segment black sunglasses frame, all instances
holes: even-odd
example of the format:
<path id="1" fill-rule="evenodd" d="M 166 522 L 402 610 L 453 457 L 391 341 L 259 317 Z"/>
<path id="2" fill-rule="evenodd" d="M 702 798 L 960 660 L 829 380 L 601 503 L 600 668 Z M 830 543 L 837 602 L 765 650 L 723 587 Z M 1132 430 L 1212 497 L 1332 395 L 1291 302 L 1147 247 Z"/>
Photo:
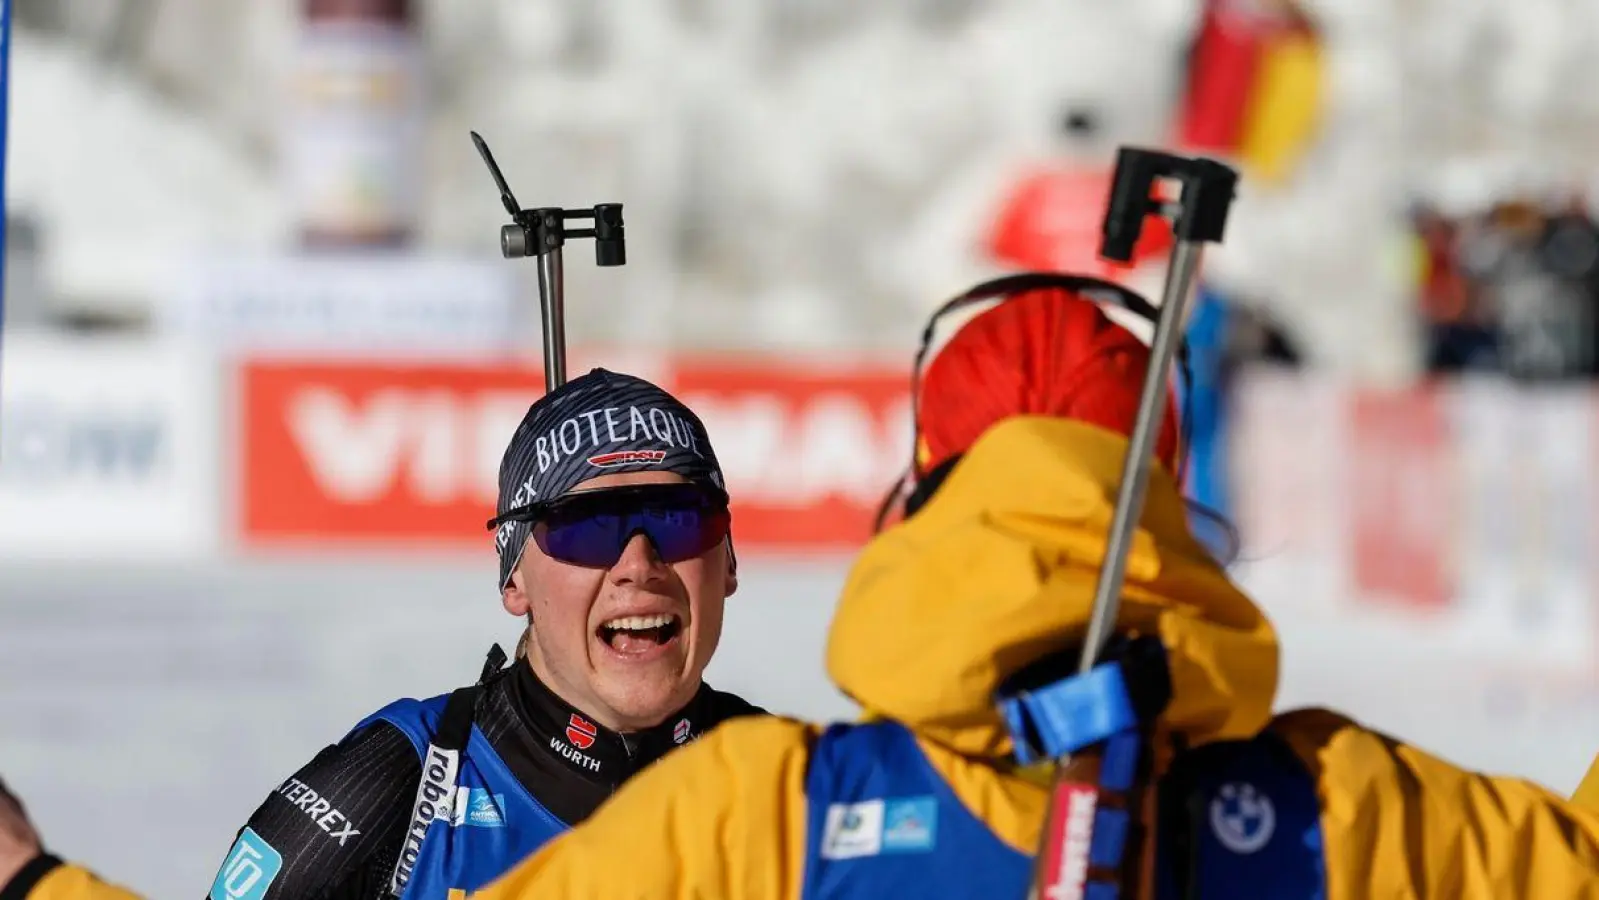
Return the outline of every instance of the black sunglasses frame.
<path id="1" fill-rule="evenodd" d="M 726 509 L 730 501 L 726 491 L 715 486 L 698 482 L 663 482 L 599 488 L 568 493 L 552 499 L 540 501 L 513 508 L 486 521 L 486 530 L 493 531 L 508 522 L 536 523 L 562 507 L 576 503 L 592 502 L 597 497 L 620 503 L 637 498 L 640 506 L 649 507 L 652 500 L 658 503 L 667 498 L 679 500 L 692 494 L 706 506 Z"/>

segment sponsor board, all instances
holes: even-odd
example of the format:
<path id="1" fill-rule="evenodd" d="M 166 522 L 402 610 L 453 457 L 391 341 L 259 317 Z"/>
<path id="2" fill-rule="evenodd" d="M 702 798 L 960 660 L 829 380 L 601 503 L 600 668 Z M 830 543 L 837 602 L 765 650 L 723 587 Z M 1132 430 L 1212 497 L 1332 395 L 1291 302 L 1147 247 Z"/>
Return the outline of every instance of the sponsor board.
<path id="1" fill-rule="evenodd" d="M 1380 391 L 1306 373 L 1250 372 L 1239 383 L 1232 421 L 1233 502 L 1244 545 L 1234 574 L 1268 606 L 1340 614 L 1355 605 L 1374 615 L 1429 623 L 1435 632 L 1499 643 L 1509 627 L 1554 651 L 1549 658 L 1574 659 L 1594 648 L 1592 521 L 1595 393 L 1590 390 L 1488 389 L 1465 382 L 1399 391 Z M 499 459 L 526 407 L 541 394 L 542 371 L 536 364 L 385 360 L 272 360 L 247 361 L 238 380 L 236 522 L 243 547 L 491 549 L 493 537 L 482 526 L 494 510 Z M 617 360 L 593 353 L 620 371 L 638 372 L 676 394 L 705 421 L 732 495 L 734 540 L 742 554 L 851 553 L 867 540 L 878 503 L 908 461 L 910 419 L 904 369 L 890 362 L 731 361 L 696 358 Z"/>
<path id="2" fill-rule="evenodd" d="M 238 383 L 238 513 L 241 540 L 248 546 L 338 543 L 493 546 L 483 524 L 493 513 L 501 454 L 527 408 L 543 391 L 543 372 L 534 366 L 435 362 L 286 361 L 261 359 L 244 364 Z"/>
<path id="3" fill-rule="evenodd" d="M 1377 634 L 1406 635 L 1435 649 L 1519 669 L 1573 673 L 1590 667 L 1599 643 L 1594 603 L 1594 522 L 1599 394 L 1586 386 L 1517 385 L 1496 379 L 1466 378 L 1396 390 L 1361 387 L 1314 374 L 1255 371 L 1242 378 L 1236 393 L 1232 454 L 1242 558 L 1232 572 L 1270 614 L 1298 622 L 1306 612 Z"/>
<path id="4" fill-rule="evenodd" d="M 68 339 L 16 334 L 7 337 L 0 388 L 0 557 L 71 560 L 192 558 L 214 552 L 217 545 L 217 367 L 204 357 L 167 344 L 119 339 Z"/>
<path id="5" fill-rule="evenodd" d="M 1236 385 L 1228 412 L 1231 496 L 1228 500 L 1244 545 L 1232 572 L 1262 597 L 1291 596 L 1296 605 L 1323 610 L 1336 609 L 1350 593 L 1345 483 L 1348 460 L 1341 448 L 1348 442 L 1342 391 L 1321 381 L 1303 379 L 1295 373 L 1267 369 L 1254 371 Z"/>
<path id="6" fill-rule="evenodd" d="M 1360 596 L 1374 602 L 1392 602 L 1423 610 L 1436 610 L 1448 605 L 1456 589 L 1450 552 L 1456 519 L 1454 441 L 1439 390 L 1429 387 L 1396 391 L 1358 390 L 1349 394 L 1350 444 L 1346 445 L 1350 479 L 1347 490 L 1352 506 L 1351 531 L 1355 587 Z"/>
<path id="7" fill-rule="evenodd" d="M 493 514 L 501 456 L 524 412 L 542 392 L 542 370 L 535 364 L 479 364 L 445 361 L 288 360 L 280 357 L 248 360 L 239 375 L 238 531 L 244 547 L 390 545 L 488 549 L 493 541 L 482 525 Z M 801 367 L 789 364 L 641 360 L 642 366 L 610 365 L 654 380 L 683 400 L 706 424 L 733 498 L 734 536 L 740 551 L 854 550 L 866 540 L 876 506 L 909 458 L 909 409 L 905 373 L 898 367 L 872 364 Z M 614 460 L 591 460 L 599 471 Z"/>
<path id="8" fill-rule="evenodd" d="M 498 259 L 453 258 L 410 255 L 320 253 L 265 257 L 203 256 L 184 268 L 167 303 L 158 304 L 158 327 L 166 333 L 233 350 L 265 352 L 317 351 L 340 357 L 412 350 L 433 355 L 513 352 L 537 334 L 518 297 L 513 269 Z"/>
<path id="9" fill-rule="evenodd" d="M 731 497 L 735 541 L 740 550 L 852 552 L 870 538 L 872 520 L 885 493 L 894 485 L 911 459 L 911 421 L 907 371 L 902 366 L 862 364 L 803 365 L 794 363 L 767 365 L 686 361 L 675 368 L 672 390 L 704 421 L 718 455 Z"/>

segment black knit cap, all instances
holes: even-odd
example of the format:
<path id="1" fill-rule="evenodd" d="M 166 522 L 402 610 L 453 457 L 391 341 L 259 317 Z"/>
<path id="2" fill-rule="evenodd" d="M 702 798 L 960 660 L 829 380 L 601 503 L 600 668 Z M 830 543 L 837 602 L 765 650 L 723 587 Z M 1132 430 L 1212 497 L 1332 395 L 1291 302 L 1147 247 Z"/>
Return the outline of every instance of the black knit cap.
<path id="1" fill-rule="evenodd" d="M 497 516 L 537 501 L 557 498 L 586 480 L 610 473 L 659 470 L 675 472 L 687 479 L 725 490 L 722 474 L 704 425 L 696 415 L 667 391 L 641 378 L 596 368 L 532 403 L 512 438 L 500 465 Z M 525 521 L 506 521 L 497 528 L 495 540 L 500 559 L 499 587 L 503 589 L 519 561 L 532 527 Z"/>

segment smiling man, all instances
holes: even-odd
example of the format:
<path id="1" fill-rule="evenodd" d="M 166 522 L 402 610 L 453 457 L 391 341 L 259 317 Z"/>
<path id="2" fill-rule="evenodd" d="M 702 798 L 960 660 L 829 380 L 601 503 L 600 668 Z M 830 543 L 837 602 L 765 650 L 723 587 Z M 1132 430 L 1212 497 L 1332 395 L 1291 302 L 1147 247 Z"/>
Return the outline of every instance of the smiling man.
<path id="1" fill-rule="evenodd" d="M 552 837 L 586 818 L 628 778 L 664 754 L 727 718 L 763 712 L 736 696 L 712 690 L 701 679 L 721 637 L 724 601 L 737 587 L 727 495 L 708 435 L 698 417 L 664 390 L 642 379 L 596 368 L 532 405 L 511 440 L 501 464 L 498 515 L 490 522 L 499 556 L 498 585 L 505 610 L 528 621 L 516 661 L 473 686 L 428 700 L 401 700 L 373 714 L 278 787 L 249 820 L 224 858 L 210 895 L 214 899 L 436 897 L 479 888 Z"/>
<path id="2" fill-rule="evenodd" d="M 505 610 L 529 622 L 514 664 L 501 670 L 502 654 L 479 684 L 428 700 L 400 700 L 373 714 L 280 785 L 255 812 L 223 859 L 209 895 L 212 900 L 244 900 L 457 897 L 476 890 L 591 813 L 631 775 L 725 719 L 764 712 L 735 696 L 710 689 L 701 677 L 720 640 L 725 599 L 737 588 L 727 495 L 706 431 L 697 417 L 668 393 L 643 379 L 596 369 L 532 405 L 511 440 L 501 464 L 498 515 L 490 522 L 499 556 L 498 584 Z M 0 786 L 0 900 L 138 900 L 46 851 L 19 803 Z"/>

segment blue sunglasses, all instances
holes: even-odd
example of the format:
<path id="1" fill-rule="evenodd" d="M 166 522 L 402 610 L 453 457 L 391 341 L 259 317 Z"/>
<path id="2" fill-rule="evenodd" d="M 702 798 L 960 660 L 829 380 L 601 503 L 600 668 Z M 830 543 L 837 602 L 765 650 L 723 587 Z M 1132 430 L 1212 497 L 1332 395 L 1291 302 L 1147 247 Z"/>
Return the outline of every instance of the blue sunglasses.
<path id="1" fill-rule="evenodd" d="M 488 521 L 487 526 L 491 532 L 507 521 L 531 522 L 533 539 L 542 552 L 557 560 L 588 568 L 609 568 L 615 565 L 634 535 L 644 534 L 664 563 L 675 563 L 702 556 L 727 538 L 731 530 L 727 495 L 718 489 L 695 483 L 637 485 L 582 491 L 512 509 Z"/>

